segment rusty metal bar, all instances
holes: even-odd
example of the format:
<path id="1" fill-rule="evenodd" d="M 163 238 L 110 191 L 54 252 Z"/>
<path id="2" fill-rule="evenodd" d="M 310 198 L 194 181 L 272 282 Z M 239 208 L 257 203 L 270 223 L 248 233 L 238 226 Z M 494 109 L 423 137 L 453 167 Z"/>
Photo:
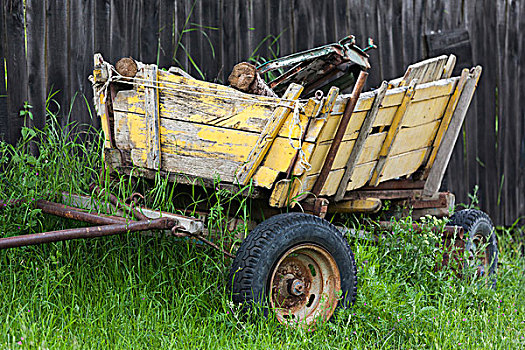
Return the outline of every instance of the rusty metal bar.
<path id="1" fill-rule="evenodd" d="M 160 229 L 170 229 L 176 226 L 177 222 L 169 218 L 161 218 L 152 220 L 135 222 L 131 222 L 124 224 L 113 224 L 102 226 L 69 229 L 57 231 L 16 236 L 12 237 L 0 238 L 0 250 L 4 249 L 55 242 L 78 239 L 100 237 L 147 230 Z"/>
<path id="2" fill-rule="evenodd" d="M 89 223 L 99 225 L 120 224 L 125 223 L 131 220 L 114 216 L 106 216 L 82 211 L 77 208 L 65 205 L 43 200 L 37 200 L 36 203 L 36 208 L 41 209 L 43 213 L 50 214 L 57 216 Z"/>
<path id="3" fill-rule="evenodd" d="M 358 100 L 367 78 L 368 73 L 362 70 L 359 75 L 351 95 L 347 103 L 342 117 L 326 158 L 320 173 L 312 190 L 312 193 L 316 196 L 318 196 L 325 184 L 334 162 L 342 140 L 345 133 L 352 114 Z"/>
<path id="4" fill-rule="evenodd" d="M 149 218 L 132 206 L 128 206 L 122 203 L 121 202 L 116 196 L 110 193 L 107 193 L 110 203 L 114 205 L 117 208 L 129 213 L 131 212 L 137 219 L 142 221 L 144 220 L 148 220 Z M 93 186 L 90 186 L 90 190 L 94 191 L 98 194 L 101 195 L 106 195 L 106 190 L 102 189 L 95 185 L 91 185 Z"/>

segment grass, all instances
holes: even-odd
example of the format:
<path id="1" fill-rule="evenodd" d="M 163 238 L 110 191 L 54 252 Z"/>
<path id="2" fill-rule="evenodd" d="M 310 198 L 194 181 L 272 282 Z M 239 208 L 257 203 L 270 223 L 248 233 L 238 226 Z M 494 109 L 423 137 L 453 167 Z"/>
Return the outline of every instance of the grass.
<path id="1" fill-rule="evenodd" d="M 256 314 L 248 319 L 240 315 L 238 306 L 232 304 L 225 284 L 230 261 L 215 251 L 187 240 L 131 234 L 97 239 L 65 242 L 0 251 L 0 348 L 165 348 L 182 349 L 227 348 L 266 349 L 287 348 L 327 349 L 416 348 L 445 349 L 517 349 L 525 347 L 525 262 L 509 229 L 499 233 L 500 259 L 497 291 L 484 288 L 483 281 L 458 279 L 453 269 L 433 270 L 440 250 L 435 247 L 439 239 L 431 234 L 428 223 L 420 236 L 412 232 L 410 218 L 393 223 L 392 235 L 387 235 L 379 245 L 349 238 L 358 263 L 358 296 L 354 308 L 337 312 L 332 322 L 319 326 L 316 331 L 284 328 L 273 318 L 266 319 Z M 147 206 L 174 211 L 176 201 L 190 199 L 189 212 L 200 202 L 212 208 L 213 218 L 207 226 L 226 237 L 236 233 L 227 230 L 227 216 L 249 219 L 252 204 L 242 196 L 219 187 L 202 191 L 179 193 L 178 187 L 160 176 L 150 184 L 124 176 L 112 180 L 98 171 L 101 164 L 101 134 L 93 133 L 80 137 L 89 142 L 81 142 L 74 125 L 69 125 L 67 133 L 57 127 L 58 122 L 49 122 L 43 131 L 24 128 L 23 138 L 16 147 L 0 142 L 0 199 L 35 198 L 56 199 L 61 191 L 89 193 L 88 184 L 93 181 L 124 199 L 136 190 L 143 190 Z M 26 202 L 19 207 L 0 210 L 0 236 L 5 236 L 72 227 L 76 223 L 45 216 Z M 30 153 L 31 142 L 38 148 L 38 157 Z"/>

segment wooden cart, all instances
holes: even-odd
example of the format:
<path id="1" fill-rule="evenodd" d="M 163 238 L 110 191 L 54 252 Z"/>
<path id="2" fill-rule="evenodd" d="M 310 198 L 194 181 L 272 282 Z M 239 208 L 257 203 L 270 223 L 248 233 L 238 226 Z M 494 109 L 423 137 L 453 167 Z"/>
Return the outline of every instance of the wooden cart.
<path id="1" fill-rule="evenodd" d="M 403 77 L 382 84 L 377 89 L 361 93 L 369 66 L 366 54 L 354 45 L 342 44 L 307 53 L 314 58 L 304 64 L 298 64 L 278 78 L 272 87 L 280 86 L 281 97 L 266 97 L 243 93 L 230 87 L 195 79 L 177 69 L 163 70 L 154 65 L 135 62 L 136 69 L 123 75 L 96 53 L 92 79 L 97 110 L 105 133 L 105 163 L 109 169 L 152 178 L 159 173 L 175 181 L 191 183 L 197 177 L 210 187 L 220 179 L 222 186 L 239 187 L 251 185 L 253 194 L 268 215 L 242 242 L 233 261 L 229 278 L 234 301 L 249 306 L 256 303 L 274 312 L 281 322 L 312 324 L 330 318 L 337 306 L 348 307 L 354 302 L 356 293 L 356 265 L 348 242 L 338 229 L 323 219 L 327 212 L 346 213 L 374 213 L 379 211 L 384 200 L 397 201 L 413 208 L 413 215 L 433 214 L 444 217 L 454 204 L 454 195 L 438 192 L 445 171 L 481 72 L 480 66 L 462 71 L 460 76 L 452 78 L 455 56 L 442 56 L 411 65 Z M 489 243 L 480 272 L 493 273 L 497 262 L 497 248 L 490 218 L 477 210 L 457 213 L 451 220 L 468 235 L 467 251 L 482 241 Z M 343 65 L 354 67 L 353 92 L 346 95 L 322 79 Z M 167 224 L 195 236 L 203 230 L 197 219 L 160 213 L 172 222 Z M 458 227 L 448 226 L 446 231 L 454 235 Z M 321 70 L 324 76 L 311 78 Z M 296 56 L 284 60 L 295 63 Z"/>

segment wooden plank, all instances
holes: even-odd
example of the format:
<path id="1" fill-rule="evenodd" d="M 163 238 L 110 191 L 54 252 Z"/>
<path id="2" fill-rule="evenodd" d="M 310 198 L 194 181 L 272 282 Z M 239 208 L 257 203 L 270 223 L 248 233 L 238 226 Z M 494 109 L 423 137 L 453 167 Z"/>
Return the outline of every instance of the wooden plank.
<path id="1" fill-rule="evenodd" d="M 383 168 L 390 152 L 392 144 L 396 137 L 402 124 L 407 108 L 410 104 L 411 100 L 413 96 L 417 81 L 412 81 L 409 86 L 401 103 L 395 115 L 391 125 L 380 152 L 380 157 L 378 161 L 370 182 L 371 186 L 376 186 L 381 180 Z"/>
<path id="2" fill-rule="evenodd" d="M 457 106 L 460 97 L 468 77 L 469 72 L 466 68 L 462 72 L 461 77 L 457 85 L 456 89 L 450 99 L 448 103 L 445 111 L 438 131 L 435 138 L 432 146 L 432 150 L 427 162 L 424 173 L 423 178 L 427 176 L 435 160 L 436 154 L 439 148 L 446 131 L 448 128 L 454 112 Z"/>
<path id="3" fill-rule="evenodd" d="M 146 141 L 147 157 L 146 168 L 157 170 L 160 168 L 161 155 L 160 134 L 160 119 L 158 111 L 159 106 L 158 101 L 157 75 L 157 65 L 147 65 L 144 69 L 145 80 L 147 81 L 149 86 L 145 87 L 145 110 L 146 132 Z"/>
<path id="4" fill-rule="evenodd" d="M 311 168 L 308 172 L 309 175 L 315 174 L 319 174 L 324 163 L 325 159 L 330 147 L 330 142 L 324 142 L 316 147 L 311 162 Z M 344 167 L 351 152 L 355 144 L 355 140 L 348 140 L 341 142 L 340 149 L 337 153 L 332 168 L 333 169 L 340 169 Z"/>
<path id="5" fill-rule="evenodd" d="M 433 141 L 440 125 L 440 121 L 438 120 L 432 122 L 414 127 L 401 128 L 395 141 L 391 147 L 390 155 L 396 155 L 423 148 L 429 147 Z"/>
<path id="6" fill-rule="evenodd" d="M 430 99 L 451 94 L 454 90 L 458 77 L 451 77 L 453 78 L 439 80 L 417 85 L 416 91 L 413 97 L 413 102 Z M 407 86 L 389 89 L 384 99 L 382 106 L 384 108 L 396 106 L 400 105 L 407 88 Z M 361 94 L 360 98 L 353 113 L 367 111 L 371 108 L 374 99 L 375 93 L 374 91 L 369 91 Z M 342 114 L 349 95 L 340 95 L 337 99 L 332 111 L 332 115 L 337 115 Z"/>
<path id="7" fill-rule="evenodd" d="M 373 161 L 377 161 L 382 146 L 387 135 L 387 132 L 379 132 L 381 133 L 370 134 L 367 138 L 365 142 L 363 151 L 362 151 L 360 156 L 357 161 L 357 164 L 362 164 L 367 163 Z"/>
<path id="8" fill-rule="evenodd" d="M 448 95 L 435 98 L 411 103 L 404 117 L 402 127 L 413 127 L 425 124 L 440 119 L 443 115 L 447 106 L 450 96 Z"/>
<path id="9" fill-rule="evenodd" d="M 237 170 L 237 176 L 239 183 L 243 185 L 247 184 L 271 146 L 275 138 L 278 134 L 285 121 L 286 117 L 290 114 L 293 104 L 289 103 L 290 107 L 277 107 L 261 134 L 257 142 L 247 158 L 247 162 Z M 295 84 L 290 84 L 282 98 L 286 100 L 294 100 L 298 99 L 303 89 L 302 86 Z"/>
<path id="10" fill-rule="evenodd" d="M 343 136 L 343 141 L 355 139 L 357 138 L 360 128 L 367 114 L 367 111 L 362 111 L 360 112 L 353 113 Z M 339 124 L 342 115 L 330 115 L 327 120 L 327 124 L 320 136 L 320 142 L 330 142 L 333 140 L 335 132 Z"/>
<path id="11" fill-rule="evenodd" d="M 412 174 L 414 172 L 420 167 L 424 160 L 426 154 L 429 148 L 422 148 L 424 149 L 414 150 L 406 153 L 390 156 L 384 160 L 385 162 L 381 176 L 381 181 L 385 181 L 403 176 Z"/>
<path id="12" fill-rule="evenodd" d="M 162 170 L 167 172 L 180 174 L 184 176 L 192 176 L 204 179 L 215 180 L 218 176 L 222 182 L 233 183 L 235 179 L 234 174 L 235 169 L 243 163 L 224 159 L 211 158 L 204 156 L 199 157 L 194 155 L 188 156 L 181 154 L 177 154 L 176 157 L 164 151 L 161 155 Z M 134 166 L 144 167 L 148 153 L 143 149 L 133 149 L 131 152 L 132 161 Z"/>
<path id="13" fill-rule="evenodd" d="M 337 190 L 335 197 L 335 201 L 340 201 L 343 197 L 346 191 L 346 188 L 357 163 L 363 151 L 366 140 L 369 135 L 376 117 L 387 91 L 388 85 L 385 80 L 377 91 L 377 95 L 370 110 L 363 123 L 360 130 L 359 135 L 353 147 L 348 159 L 343 176 Z"/>
<path id="14" fill-rule="evenodd" d="M 446 63 L 443 69 L 441 79 L 447 79 L 451 77 L 455 66 L 456 64 L 456 56 L 452 54 L 450 54 Z"/>
<path id="15" fill-rule="evenodd" d="M 372 175 L 374 169 L 376 165 L 376 161 L 366 163 L 357 165 L 349 182 L 347 187 L 347 191 L 351 191 L 358 188 L 362 187 L 368 182 Z"/>
<path id="16" fill-rule="evenodd" d="M 471 101 L 482 71 L 481 66 L 477 66 L 471 72 L 466 83 L 453 115 L 449 126 L 438 150 L 432 167 L 429 172 L 427 180 L 425 184 L 424 195 L 430 196 L 434 194 L 438 191 L 452 153 L 454 145 L 458 137 L 469 105 Z"/>
<path id="17" fill-rule="evenodd" d="M 331 213 L 374 213 L 378 212 L 381 207 L 382 203 L 380 199 L 376 198 L 364 198 L 358 199 L 346 200 L 338 203 L 330 204 L 328 207 L 328 212 Z M 388 82 L 387 85 L 388 88 Z"/>
<path id="18" fill-rule="evenodd" d="M 280 98 L 271 98 L 246 94 L 225 86 L 182 77 L 168 72 L 158 71 L 161 81 L 159 85 L 160 117 L 203 124 L 211 125 L 260 133 L 279 104 L 282 104 Z M 144 113 L 144 85 L 137 85 L 134 90 L 119 91 L 114 101 L 114 110 L 123 112 L 130 111 L 137 113 Z M 292 127 L 293 119 L 293 115 L 289 115 L 285 120 L 284 124 L 279 131 L 280 136 L 298 139 L 302 136 L 300 128 Z M 317 110 L 310 111 L 306 107 L 305 111 L 301 110 L 299 117 L 301 125 L 307 125 L 309 118 L 315 117 L 308 112 L 316 112 Z M 288 132 L 292 128 L 292 135 Z"/>

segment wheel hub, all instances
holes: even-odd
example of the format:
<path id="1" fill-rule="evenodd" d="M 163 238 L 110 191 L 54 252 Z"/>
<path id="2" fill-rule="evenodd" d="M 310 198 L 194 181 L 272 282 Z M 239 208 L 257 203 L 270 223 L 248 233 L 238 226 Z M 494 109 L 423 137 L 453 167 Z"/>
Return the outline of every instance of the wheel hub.
<path id="1" fill-rule="evenodd" d="M 326 320 L 332 315 L 338 302 L 338 293 L 340 289 L 340 274 L 334 259 L 324 248 L 313 244 L 303 244 L 292 248 L 285 252 L 272 271 L 269 289 L 270 305 L 274 310 L 279 321 L 283 323 L 304 323 L 310 325 L 314 323 L 319 319 Z"/>

